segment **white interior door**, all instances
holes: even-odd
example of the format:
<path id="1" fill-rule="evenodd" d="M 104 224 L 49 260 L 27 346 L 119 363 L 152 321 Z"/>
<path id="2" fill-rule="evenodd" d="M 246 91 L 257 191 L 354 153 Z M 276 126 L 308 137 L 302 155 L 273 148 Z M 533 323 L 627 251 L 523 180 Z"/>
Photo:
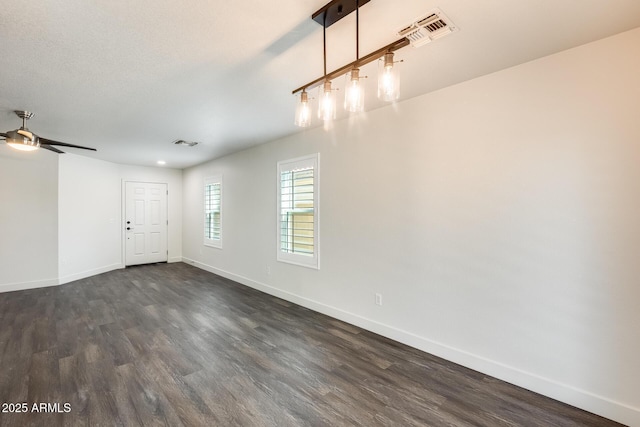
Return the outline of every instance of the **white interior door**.
<path id="1" fill-rule="evenodd" d="M 124 220 L 125 234 L 125 266 L 159 262 L 164 262 L 168 260 L 167 241 L 168 230 L 167 213 L 167 184 L 135 182 L 125 182 L 125 216 Z"/>

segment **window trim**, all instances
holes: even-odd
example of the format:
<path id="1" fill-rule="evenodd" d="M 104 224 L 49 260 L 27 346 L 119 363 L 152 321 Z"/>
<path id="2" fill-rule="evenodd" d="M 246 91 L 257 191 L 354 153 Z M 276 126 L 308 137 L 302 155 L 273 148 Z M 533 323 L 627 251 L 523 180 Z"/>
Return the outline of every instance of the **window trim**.
<path id="1" fill-rule="evenodd" d="M 206 228 L 206 208 L 207 186 L 213 184 L 219 184 L 220 188 L 220 239 L 210 239 L 203 235 L 203 242 L 204 246 L 212 247 L 222 249 L 223 245 L 223 176 L 221 175 L 213 175 L 205 178 L 203 185 L 203 207 L 202 211 L 203 215 L 203 225 L 202 230 L 204 235 Z"/>
<path id="2" fill-rule="evenodd" d="M 276 245 L 277 261 L 315 269 L 320 269 L 320 207 L 319 199 L 320 189 L 320 153 L 313 154 L 277 162 L 276 190 L 277 194 L 276 217 Z M 308 167 L 310 164 L 314 170 L 313 192 L 314 210 L 314 236 L 313 234 L 314 250 L 312 256 L 303 255 L 298 253 L 289 253 L 281 251 L 281 176 L 281 172 L 303 167 Z"/>

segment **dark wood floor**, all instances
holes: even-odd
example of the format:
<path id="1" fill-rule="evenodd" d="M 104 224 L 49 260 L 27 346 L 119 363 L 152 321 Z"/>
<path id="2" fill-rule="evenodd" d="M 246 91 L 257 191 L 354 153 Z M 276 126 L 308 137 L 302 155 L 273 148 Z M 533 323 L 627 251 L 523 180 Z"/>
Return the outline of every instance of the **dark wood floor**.
<path id="1" fill-rule="evenodd" d="M 179 262 L 136 267 L 104 274 L 58 287 L 0 294 L 0 403 L 41 403 L 71 403 L 71 413 L 0 413 L 0 426 L 138 425 L 243 426 L 353 425 L 372 426 L 611 426 L 620 425 L 530 392 L 238 284 Z"/>

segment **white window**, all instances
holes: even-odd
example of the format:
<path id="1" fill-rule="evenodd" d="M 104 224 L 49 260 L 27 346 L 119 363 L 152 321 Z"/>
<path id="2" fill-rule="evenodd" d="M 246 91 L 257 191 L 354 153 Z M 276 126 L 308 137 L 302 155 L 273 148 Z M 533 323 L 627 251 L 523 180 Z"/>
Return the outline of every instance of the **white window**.
<path id="1" fill-rule="evenodd" d="M 278 212 L 278 243 L 277 260 L 319 269 L 319 154 L 312 155 L 290 160 L 278 162 L 278 198 L 277 202 Z"/>
<path id="2" fill-rule="evenodd" d="M 204 245 L 222 248 L 222 176 L 213 176 L 205 179 L 204 186 Z"/>

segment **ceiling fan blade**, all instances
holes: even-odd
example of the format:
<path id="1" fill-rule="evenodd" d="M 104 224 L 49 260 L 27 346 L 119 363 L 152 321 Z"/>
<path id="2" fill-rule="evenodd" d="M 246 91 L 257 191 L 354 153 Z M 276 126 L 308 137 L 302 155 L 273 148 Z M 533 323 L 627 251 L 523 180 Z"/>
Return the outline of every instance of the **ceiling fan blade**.
<path id="1" fill-rule="evenodd" d="M 0 137 L 1 136 L 5 138 L 6 138 L 9 136 L 5 133 L 0 133 Z"/>
<path id="2" fill-rule="evenodd" d="M 60 154 L 64 154 L 64 152 L 52 146 L 48 145 L 42 145 L 41 143 L 40 148 L 41 148 Z"/>
<path id="3" fill-rule="evenodd" d="M 81 146 L 65 143 L 47 139 L 40 136 L 39 140 L 41 145 L 54 145 L 68 147 L 76 148 L 94 151 L 98 151 L 94 148 L 93 148 Z"/>

